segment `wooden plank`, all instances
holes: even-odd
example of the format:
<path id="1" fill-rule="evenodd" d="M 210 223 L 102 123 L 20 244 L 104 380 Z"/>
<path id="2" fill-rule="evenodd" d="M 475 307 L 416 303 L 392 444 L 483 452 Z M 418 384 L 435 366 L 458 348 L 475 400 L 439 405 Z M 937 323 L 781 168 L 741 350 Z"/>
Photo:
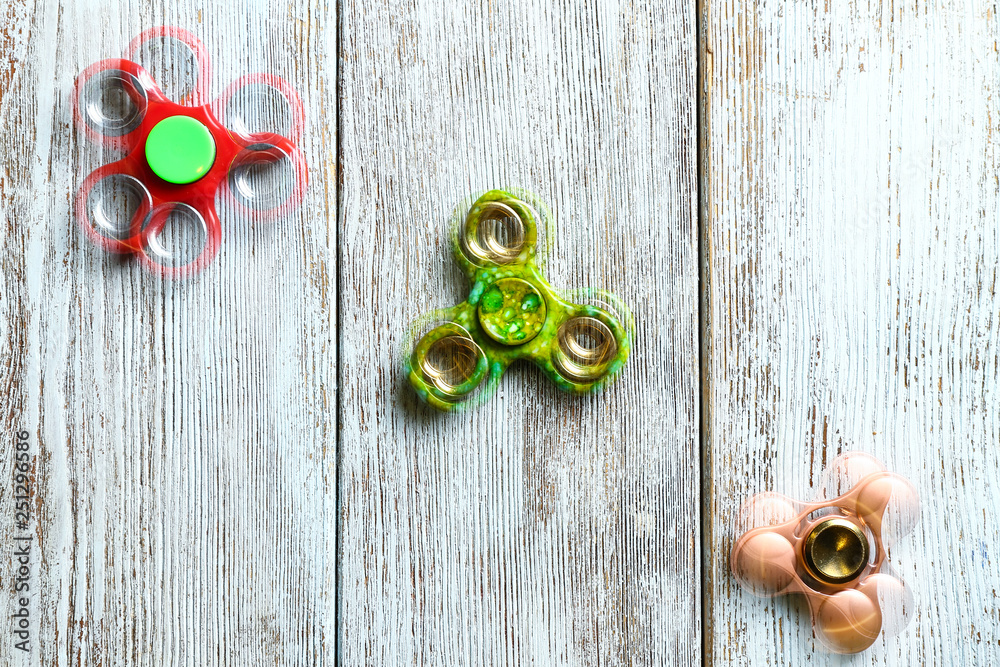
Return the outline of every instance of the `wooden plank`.
<path id="1" fill-rule="evenodd" d="M 916 595 L 916 616 L 901 636 L 877 643 L 863 659 L 870 664 L 996 664 L 1000 659 L 997 593 L 1000 416 L 997 412 L 1000 366 L 997 269 L 1000 258 L 1000 133 L 997 5 L 992 2 L 860 3 L 802 2 L 747 4 L 710 0 L 702 2 L 702 175 L 706 291 L 704 343 L 706 394 L 706 657 L 711 664 L 826 664 L 827 658 L 813 651 L 808 613 L 801 600 L 760 600 L 741 590 L 727 570 L 735 516 L 743 499 L 768 488 L 806 499 L 819 472 L 842 450 L 868 450 L 914 481 L 924 502 L 918 530 L 890 553 L 892 564 Z"/>
<path id="2" fill-rule="evenodd" d="M 15 0 L 4 5 L 0 75 L 0 148 L 5 164 L 0 181 L 0 256 L 2 407 L 1 461 L 12 461 L 16 430 L 28 431 L 33 458 L 30 652 L 16 651 L 6 628 L 16 602 L 10 594 L 14 505 L 6 465 L 0 501 L 2 559 L 0 663 L 61 665 L 122 664 L 332 664 L 335 612 L 334 510 L 335 461 L 333 411 L 335 393 L 333 232 L 327 226 L 335 207 L 335 18 L 325 2 L 251 3 L 234 12 L 228 3 L 190 1 L 149 4 Z M 213 95 L 242 74 L 262 70 L 284 76 L 301 92 L 310 121 L 303 143 L 313 180 L 302 209 L 271 225 L 241 220 L 231 211 L 223 212 L 223 246 L 214 263 L 194 279 L 173 283 L 152 277 L 134 261 L 114 259 L 93 246 L 72 221 L 70 203 L 83 177 L 103 159 L 72 123 L 72 89 L 75 76 L 91 62 L 119 55 L 139 31 L 160 24 L 179 25 L 202 37 L 213 60 Z"/>
<path id="3" fill-rule="evenodd" d="M 343 2 L 341 274 L 340 655 L 343 664 L 496 664 L 595 665 L 700 663 L 698 394 L 694 5 L 674 1 L 651 6 L 611 2 L 389 3 Z M 449 254 L 448 222 L 454 208 L 471 193 L 504 186 L 528 188 L 553 208 L 557 226 L 547 274 L 557 288 L 600 286 L 619 294 L 634 310 L 638 325 L 635 349 L 622 378 L 600 397 L 576 398 L 561 394 L 530 366 L 512 369 L 495 398 L 474 412 L 443 416 L 417 403 L 401 372 L 404 332 L 417 315 L 464 300 L 468 287 Z"/>

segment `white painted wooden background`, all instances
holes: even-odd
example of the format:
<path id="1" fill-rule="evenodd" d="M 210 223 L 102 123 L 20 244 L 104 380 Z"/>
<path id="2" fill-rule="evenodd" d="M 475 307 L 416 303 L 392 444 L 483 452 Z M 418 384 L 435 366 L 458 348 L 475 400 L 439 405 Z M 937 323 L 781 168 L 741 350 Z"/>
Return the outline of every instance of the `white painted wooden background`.
<path id="1" fill-rule="evenodd" d="M 712 664 L 761 664 L 1000 665 L 1000 605 L 997 598 L 1000 543 L 1000 299 L 997 271 L 1000 260 L 1000 26 L 997 2 L 960 2 L 703 2 L 700 11 L 701 87 L 704 437 L 706 661 Z M 919 528 L 890 552 L 893 567 L 914 590 L 916 615 L 906 631 L 852 660 L 814 654 L 804 602 L 759 600 L 741 591 L 730 576 L 725 556 L 734 542 L 732 523 L 743 498 L 768 488 L 806 499 L 819 473 L 839 452 L 858 449 L 872 453 L 914 482 L 924 503 Z"/>
<path id="2" fill-rule="evenodd" d="M 0 304 L 1 461 L 11 460 L 15 431 L 29 430 L 36 458 L 33 652 L 25 659 L 0 630 L 0 664 L 91 665 L 339 664 L 352 665 L 994 664 L 1000 660 L 997 590 L 1000 318 L 996 273 L 1000 257 L 1000 31 L 996 3 L 732 2 L 451 2 L 133 3 L 10 0 L 0 5 Z M 90 246 L 69 215 L 80 179 L 102 159 L 71 122 L 72 80 L 89 62 L 118 55 L 140 30 L 166 22 L 201 35 L 214 61 L 214 94 L 242 73 L 263 69 L 285 77 L 303 94 L 311 185 L 303 208 L 272 226 L 224 214 L 221 254 L 201 276 L 183 283 L 163 282 Z M 473 414 L 437 416 L 413 400 L 400 371 L 403 331 L 419 313 L 464 299 L 466 287 L 448 252 L 446 225 L 454 207 L 472 192 L 503 185 L 527 187 L 550 204 L 557 222 L 548 275 L 556 287 L 605 286 L 632 304 L 639 325 L 635 351 L 620 382 L 598 398 L 562 396 L 531 368 L 511 369 L 496 397 Z M 925 503 L 920 527 L 891 557 L 916 594 L 917 613 L 908 630 L 850 661 L 813 650 L 806 607 L 795 599 L 759 600 L 740 590 L 727 573 L 735 512 L 745 497 L 769 488 L 804 497 L 826 462 L 850 448 L 871 451 L 914 480 Z M 0 493 L 0 617 L 11 615 L 13 503 L 7 482 Z"/>
<path id="3" fill-rule="evenodd" d="M 699 495 L 697 369 L 697 271 L 694 7 L 678 1 L 647 8 L 609 3 L 421 3 L 391 6 L 363 1 L 342 3 L 340 275 L 340 580 L 340 652 L 343 664 L 598 665 L 700 663 Z M 557 288 L 604 286 L 633 306 L 639 329 L 629 366 L 619 384 L 601 396 L 582 399 L 561 394 L 531 367 L 512 369 L 495 398 L 474 413 L 444 416 L 418 404 L 401 371 L 401 334 L 419 314 L 464 300 L 469 286 L 451 258 L 447 225 L 453 209 L 470 193 L 504 185 L 528 187 L 551 206 L 557 225 L 547 276 Z"/>
<path id="4" fill-rule="evenodd" d="M 0 665 L 208 665 L 333 664 L 336 644 L 336 342 L 334 337 L 336 169 L 336 63 L 334 11 L 316 2 L 271 9 L 264 3 L 235 11 L 225 3 L 84 3 L 23 0 L 2 4 L 0 91 L 3 225 L 0 229 L 3 367 L 2 573 Z M 93 61 L 118 56 L 142 29 L 166 23 L 189 28 L 203 37 L 215 68 L 211 91 L 217 95 L 240 74 L 263 70 L 288 78 L 301 93 L 311 124 L 303 142 L 314 180 L 301 210 L 274 225 L 248 223 L 224 211 L 222 251 L 208 270 L 189 282 L 162 282 L 132 262 L 109 257 L 87 241 L 70 215 L 70 203 L 85 174 L 105 161 L 72 122 L 72 85 L 77 74 Z M 28 659 L 14 649 L 9 624 L 13 513 L 8 468 L 17 429 L 28 430 L 37 454 L 36 467 L 33 649 Z"/>

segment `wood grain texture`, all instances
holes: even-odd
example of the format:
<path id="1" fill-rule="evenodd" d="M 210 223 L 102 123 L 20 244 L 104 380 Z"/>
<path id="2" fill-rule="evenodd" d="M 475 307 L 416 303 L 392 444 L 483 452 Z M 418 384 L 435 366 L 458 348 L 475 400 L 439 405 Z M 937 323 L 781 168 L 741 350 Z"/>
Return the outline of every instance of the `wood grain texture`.
<path id="1" fill-rule="evenodd" d="M 5 625 L 12 608 L 9 585 L 13 510 L 6 464 L 0 501 L 3 591 L 0 595 L 0 663 L 16 665 L 172 665 L 331 664 L 335 637 L 335 438 L 334 267 L 332 263 L 336 108 L 335 16 L 325 2 L 231 4 L 193 1 L 147 4 L 16 0 L 4 5 L 0 67 L 0 201 L 4 215 L 0 232 L 2 432 L 0 460 L 10 462 L 16 429 L 30 431 L 38 490 L 33 500 L 32 651 L 27 657 L 14 649 Z M 71 217 L 70 204 L 80 181 L 104 159 L 71 121 L 74 77 L 91 62 L 121 54 L 133 35 L 160 23 L 182 26 L 202 37 L 212 58 L 214 96 L 241 74 L 264 70 L 284 76 L 301 92 L 310 121 L 303 142 L 313 183 L 302 209 L 273 225 L 241 220 L 232 212 L 223 212 L 223 244 L 217 259 L 201 275 L 188 281 L 162 282 L 131 261 L 112 258 L 89 243 Z"/>
<path id="2" fill-rule="evenodd" d="M 1000 127 L 997 4 L 987 1 L 910 3 L 847 2 L 740 3 L 706 0 L 701 3 L 702 76 L 703 274 L 708 280 L 704 305 L 705 476 L 706 657 L 711 664 L 836 664 L 842 659 L 812 650 L 808 612 L 801 600 L 760 600 L 741 590 L 727 571 L 736 511 L 748 496 L 768 488 L 806 499 L 819 472 L 842 450 L 868 450 L 916 483 L 924 510 L 917 531 L 889 553 L 893 566 L 914 591 L 917 608 L 912 624 L 898 637 L 877 643 L 858 664 L 995 664 L 1000 661 L 997 591 L 1000 429 L 1000 329 L 997 272 L 1000 255 Z"/>
<path id="3" fill-rule="evenodd" d="M 347 1 L 342 4 L 342 161 L 341 252 L 340 657 L 344 665 L 579 665 L 700 664 L 698 396 L 694 5 L 687 3 L 549 2 L 400 3 Z M 419 314 L 464 300 L 468 287 L 450 256 L 448 222 L 454 208 L 471 193 L 504 186 L 528 188 L 553 208 L 557 226 L 547 275 L 556 288 L 605 287 L 632 306 L 638 323 L 635 349 L 621 379 L 601 396 L 580 399 L 561 394 L 531 366 L 512 368 L 495 398 L 474 412 L 444 416 L 419 405 L 401 372 L 404 331 Z"/>

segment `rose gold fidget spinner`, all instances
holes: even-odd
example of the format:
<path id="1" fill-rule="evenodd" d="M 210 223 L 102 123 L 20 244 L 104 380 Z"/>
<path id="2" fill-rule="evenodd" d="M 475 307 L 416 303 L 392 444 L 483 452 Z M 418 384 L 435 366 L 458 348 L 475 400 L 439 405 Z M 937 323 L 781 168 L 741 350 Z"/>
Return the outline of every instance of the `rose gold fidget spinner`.
<path id="1" fill-rule="evenodd" d="M 743 586 L 758 596 L 769 597 L 792 593 L 804 593 L 809 604 L 815 637 L 836 653 L 857 653 L 870 647 L 883 630 L 890 637 L 905 628 L 914 605 L 909 589 L 891 572 L 886 561 L 888 547 L 913 529 L 919 517 L 919 503 L 915 489 L 904 477 L 888 472 L 878 460 L 861 453 L 848 453 L 836 458 L 826 470 L 819 500 L 809 503 L 799 502 L 773 492 L 756 495 L 741 508 L 740 519 L 747 531 L 737 540 L 730 557 L 733 574 Z"/>

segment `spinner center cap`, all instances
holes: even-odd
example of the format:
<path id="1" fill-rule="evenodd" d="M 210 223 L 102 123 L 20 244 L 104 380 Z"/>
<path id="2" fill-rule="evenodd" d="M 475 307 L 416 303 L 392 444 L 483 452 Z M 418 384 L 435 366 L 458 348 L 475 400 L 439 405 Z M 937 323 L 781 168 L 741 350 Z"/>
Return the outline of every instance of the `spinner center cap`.
<path id="1" fill-rule="evenodd" d="M 505 278 L 495 282 L 484 291 L 479 303 L 478 314 L 481 326 L 492 339 L 501 344 L 511 346 L 523 344 L 531 340 L 540 332 L 546 317 L 546 308 L 544 299 L 537 289 L 527 281 L 517 278 Z"/>
<path id="2" fill-rule="evenodd" d="M 170 183 L 177 184 L 186 184 L 194 182 L 205 176 L 214 164 L 216 153 L 216 145 L 212 134 L 204 124 L 196 119 L 188 116 L 175 115 L 158 122 L 149 133 L 145 146 L 145 155 L 148 165 L 157 176 Z"/>
<path id="3" fill-rule="evenodd" d="M 821 581 L 831 584 L 845 583 L 857 577 L 869 562 L 869 546 L 867 537 L 857 524 L 842 518 L 830 518 L 819 523 L 813 527 L 806 539 L 804 546 L 804 554 L 805 562 L 811 574 Z"/>

